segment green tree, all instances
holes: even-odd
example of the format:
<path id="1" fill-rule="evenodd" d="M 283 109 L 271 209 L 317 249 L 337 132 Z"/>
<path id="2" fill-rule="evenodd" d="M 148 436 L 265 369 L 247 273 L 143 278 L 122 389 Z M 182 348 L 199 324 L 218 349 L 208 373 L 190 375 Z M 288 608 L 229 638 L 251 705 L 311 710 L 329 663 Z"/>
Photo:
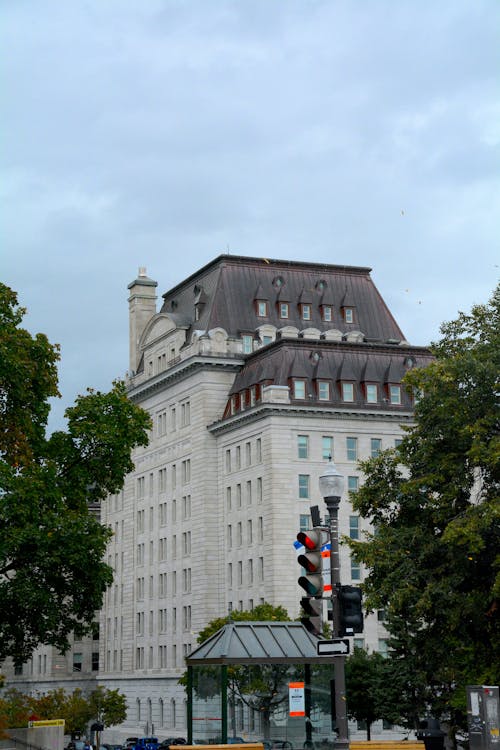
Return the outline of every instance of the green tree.
<path id="1" fill-rule="evenodd" d="M 33 712 L 41 719 L 65 719 L 65 732 L 69 734 L 76 731 L 83 731 L 93 715 L 89 700 L 80 688 L 76 688 L 73 692 L 68 693 L 62 688 L 58 688 L 37 696 L 33 700 Z"/>
<path id="2" fill-rule="evenodd" d="M 27 660 L 39 644 L 50 644 L 64 652 L 68 647 L 68 636 L 73 631 L 79 635 L 90 631 L 95 611 L 100 608 L 104 591 L 112 582 L 112 569 L 102 561 L 111 531 L 101 525 L 89 508 L 89 503 L 98 502 L 121 488 L 125 476 L 132 468 L 131 451 L 134 446 L 147 444 L 150 417 L 128 400 L 124 383 L 116 381 L 108 394 L 90 390 L 66 411 L 67 429 L 45 436 L 50 407 L 49 399 L 58 395 L 57 376 L 58 347 L 50 344 L 43 334 L 32 335 L 20 326 L 26 310 L 18 306 L 16 293 L 0 283 L 0 527 L 0 600 L 2 604 L 0 623 L 0 662 L 10 655 L 18 665 Z"/>
<path id="3" fill-rule="evenodd" d="M 383 708 L 380 701 L 380 694 L 385 682 L 385 661 L 381 654 L 376 652 L 370 654 L 363 649 L 355 647 L 353 653 L 345 662 L 346 695 L 348 717 L 366 723 L 367 740 L 371 740 L 371 726 L 373 722 L 384 717 Z"/>
<path id="4" fill-rule="evenodd" d="M 436 359 L 425 368 L 411 370 L 405 378 L 406 386 L 418 396 L 414 425 L 408 429 L 400 446 L 362 464 L 367 480 L 352 498 L 354 509 L 372 522 L 376 531 L 360 541 L 348 540 L 355 557 L 370 570 L 364 585 L 366 607 L 385 610 L 394 683 L 408 681 L 394 707 L 400 718 L 411 726 L 426 709 L 448 720 L 452 725 L 465 723 L 465 684 L 488 683 L 498 678 L 499 651 L 500 537 L 500 461 L 499 402 L 500 342 L 500 286 L 488 304 L 474 306 L 469 314 L 461 313 L 456 320 L 441 326 L 442 339 L 430 348 Z"/>
<path id="5" fill-rule="evenodd" d="M 89 696 L 89 703 L 92 714 L 92 718 L 96 719 L 103 723 L 105 727 L 118 725 L 125 721 L 127 714 L 127 707 L 126 696 L 117 690 L 106 689 L 102 686 L 98 686 Z"/>

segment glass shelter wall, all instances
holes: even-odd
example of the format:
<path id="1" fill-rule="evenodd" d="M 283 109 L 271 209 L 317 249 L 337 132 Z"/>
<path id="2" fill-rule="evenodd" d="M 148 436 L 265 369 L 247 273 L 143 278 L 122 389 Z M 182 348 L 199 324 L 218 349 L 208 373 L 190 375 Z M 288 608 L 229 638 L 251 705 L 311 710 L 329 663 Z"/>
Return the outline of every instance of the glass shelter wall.
<path id="1" fill-rule="evenodd" d="M 314 750 L 327 750 L 333 746 L 334 731 L 332 725 L 332 698 L 333 668 L 331 664 L 273 664 L 268 662 L 259 664 L 230 666 L 214 665 L 192 666 L 192 740 L 194 744 L 215 744 L 225 741 L 225 730 L 229 741 L 263 741 L 267 750 L 272 747 L 283 750 L 309 749 Z"/>

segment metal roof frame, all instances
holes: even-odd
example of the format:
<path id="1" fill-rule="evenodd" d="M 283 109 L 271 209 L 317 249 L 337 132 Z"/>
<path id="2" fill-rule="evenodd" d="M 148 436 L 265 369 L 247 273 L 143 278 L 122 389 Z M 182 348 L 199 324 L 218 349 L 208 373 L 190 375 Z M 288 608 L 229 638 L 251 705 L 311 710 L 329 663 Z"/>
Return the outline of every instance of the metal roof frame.
<path id="1" fill-rule="evenodd" d="M 186 664 L 193 667 L 211 664 L 216 665 L 252 665 L 265 663 L 272 664 L 332 664 L 331 657 L 317 655 L 317 639 L 306 630 L 301 622 L 238 621 L 226 624 L 186 657 Z"/>

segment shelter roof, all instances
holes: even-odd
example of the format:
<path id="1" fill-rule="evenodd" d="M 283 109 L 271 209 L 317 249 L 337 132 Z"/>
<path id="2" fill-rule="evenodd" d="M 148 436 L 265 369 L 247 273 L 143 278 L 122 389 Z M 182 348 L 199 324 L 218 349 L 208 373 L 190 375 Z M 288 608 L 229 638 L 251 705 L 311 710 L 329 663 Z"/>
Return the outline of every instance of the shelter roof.
<path id="1" fill-rule="evenodd" d="M 317 655 L 317 639 L 307 631 L 300 622 L 239 621 L 227 624 L 193 651 L 186 659 L 187 666 L 200 666 L 210 664 L 228 665 L 272 663 L 276 664 L 327 663 L 329 658 Z"/>

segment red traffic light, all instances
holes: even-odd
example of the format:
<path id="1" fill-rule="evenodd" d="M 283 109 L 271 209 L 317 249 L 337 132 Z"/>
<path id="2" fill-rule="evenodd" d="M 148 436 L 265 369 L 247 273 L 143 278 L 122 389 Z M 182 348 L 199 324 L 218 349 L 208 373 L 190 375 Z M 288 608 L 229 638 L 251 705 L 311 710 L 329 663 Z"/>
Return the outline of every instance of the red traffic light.
<path id="1" fill-rule="evenodd" d="M 297 539 L 306 549 L 311 550 L 316 549 L 321 546 L 321 531 L 318 529 L 313 529 L 306 532 L 299 532 L 297 535 Z"/>

